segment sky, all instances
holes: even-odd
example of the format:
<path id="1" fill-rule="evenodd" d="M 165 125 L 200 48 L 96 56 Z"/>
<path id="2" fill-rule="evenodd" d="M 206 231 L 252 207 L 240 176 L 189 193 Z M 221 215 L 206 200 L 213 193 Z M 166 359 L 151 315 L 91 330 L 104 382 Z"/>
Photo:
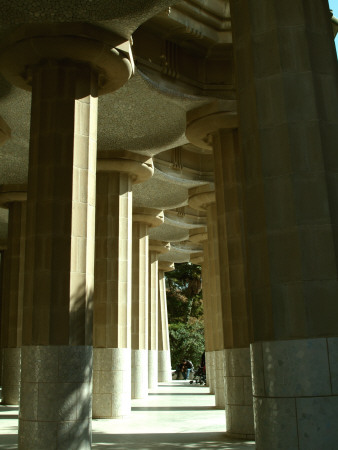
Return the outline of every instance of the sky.
<path id="1" fill-rule="evenodd" d="M 329 0 L 329 5 L 331 10 L 332 8 L 334 16 L 338 18 L 338 0 Z M 336 49 L 338 54 L 338 34 L 335 39 Z"/>

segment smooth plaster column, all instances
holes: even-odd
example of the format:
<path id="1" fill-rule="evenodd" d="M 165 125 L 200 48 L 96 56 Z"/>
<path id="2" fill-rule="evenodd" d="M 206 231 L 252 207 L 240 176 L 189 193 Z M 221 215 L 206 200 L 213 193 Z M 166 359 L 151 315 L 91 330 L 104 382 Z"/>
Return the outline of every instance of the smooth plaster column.
<path id="1" fill-rule="evenodd" d="M 223 338 L 222 303 L 220 284 L 219 250 L 218 243 L 217 212 L 216 205 L 215 193 L 213 184 L 206 184 L 189 190 L 189 205 L 194 208 L 199 210 L 206 211 L 207 217 L 208 241 L 207 240 L 208 250 L 209 280 L 209 289 L 211 300 L 211 305 L 213 328 L 213 351 L 209 354 L 208 358 L 210 366 L 210 374 L 209 379 L 211 392 L 215 393 L 215 406 L 221 408 L 225 407 L 224 392 L 224 378 L 223 369 L 224 363 L 223 359 L 224 355 Z"/>
<path id="2" fill-rule="evenodd" d="M 274 0 L 230 0 L 237 74 L 237 92 L 239 116 L 239 126 L 244 163 L 246 215 L 246 228 L 249 274 L 249 287 L 252 300 L 254 343 L 251 347 L 254 404 L 257 450 L 336 448 L 338 438 L 337 419 L 338 411 L 337 368 L 338 304 L 337 256 L 338 252 L 338 169 L 338 72 L 337 59 L 332 40 L 332 28 L 327 0 L 281 2 Z"/>
<path id="3" fill-rule="evenodd" d="M 96 287 L 94 299 L 94 345 L 93 388 L 93 418 L 120 418 L 129 414 L 131 409 L 131 313 L 132 305 L 131 292 L 132 284 L 132 183 L 139 183 L 153 175 L 153 167 L 151 158 L 125 151 L 121 152 L 101 152 L 98 161 L 97 190 L 95 279 Z"/>
<path id="4" fill-rule="evenodd" d="M 0 207 L 8 207 L 8 233 L 6 257 L 4 272 L 4 283 L 1 319 L 2 365 L 2 403 L 12 405 L 19 404 L 20 392 L 21 362 L 22 324 L 24 281 L 25 243 L 27 185 L 7 185 L 0 187 Z"/>
<path id="5" fill-rule="evenodd" d="M 149 288 L 148 284 L 149 280 L 149 228 L 161 225 L 164 220 L 163 211 L 147 208 L 133 208 L 133 245 L 132 268 L 132 317 L 131 332 L 132 336 L 131 388 L 131 398 L 145 398 L 148 394 L 148 304 Z"/>
<path id="6" fill-rule="evenodd" d="M 14 84 L 32 92 L 27 204 L 26 238 L 21 367 L 21 381 L 19 423 L 19 449 L 82 448 L 91 449 L 92 336 L 92 306 L 94 271 L 95 199 L 97 115 L 97 95 L 115 90 L 126 82 L 132 71 L 132 64 L 125 52 L 122 57 L 111 48 L 120 43 L 115 36 L 107 44 L 109 33 L 105 37 L 105 44 L 100 39 L 100 31 L 89 25 L 51 24 L 41 30 L 39 26 L 22 26 L 3 43 L 0 53 L 1 72 Z"/>
<path id="7" fill-rule="evenodd" d="M 149 244 L 149 311 L 148 315 L 149 319 L 148 324 L 149 328 L 148 341 L 148 389 L 156 389 L 158 382 L 158 256 L 163 253 L 167 252 L 170 248 L 170 244 L 166 242 L 151 240 Z"/>
<path id="8" fill-rule="evenodd" d="M 159 293 L 158 294 L 159 301 L 158 328 L 158 382 L 169 382 L 172 380 L 171 369 L 171 365 L 170 346 L 169 337 L 168 314 L 167 308 L 166 287 L 165 272 L 173 271 L 175 267 L 174 263 L 163 261 L 159 261 L 158 266 Z"/>

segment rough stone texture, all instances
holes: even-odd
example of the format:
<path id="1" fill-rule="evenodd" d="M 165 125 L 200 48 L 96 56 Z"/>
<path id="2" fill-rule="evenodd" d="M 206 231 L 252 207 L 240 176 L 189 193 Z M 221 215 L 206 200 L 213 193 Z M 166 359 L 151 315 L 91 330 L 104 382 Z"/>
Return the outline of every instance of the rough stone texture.
<path id="1" fill-rule="evenodd" d="M 337 438 L 337 430 L 335 423 L 338 405 L 338 397 L 335 390 L 336 370 L 335 348 L 337 339 L 316 338 L 311 339 L 264 342 L 251 344 L 251 356 L 253 364 L 253 378 L 254 408 L 256 431 L 256 439 L 259 444 L 259 448 L 265 450 L 273 448 L 280 449 L 286 448 L 303 450 L 330 447 Z"/>
<path id="2" fill-rule="evenodd" d="M 158 381 L 158 350 L 149 350 L 148 353 L 148 388 L 150 389 L 154 389 L 157 387 Z"/>
<path id="3" fill-rule="evenodd" d="M 20 390 L 21 368 L 21 348 L 3 348 L 2 351 L 2 403 L 9 405 L 15 405 L 19 404 L 20 398 Z"/>
<path id="4" fill-rule="evenodd" d="M 235 349 L 228 349 L 224 350 L 224 375 L 226 411 L 226 416 L 227 434 L 235 436 L 239 438 L 253 438 L 255 433 L 254 428 L 253 404 L 252 389 L 250 354 L 250 348 L 239 348 Z"/>
<path id="5" fill-rule="evenodd" d="M 171 381 L 172 377 L 171 372 L 171 366 L 170 351 L 168 350 L 159 350 L 158 353 L 158 382 L 167 382 Z"/>
<path id="6" fill-rule="evenodd" d="M 130 414 L 131 404 L 131 350 L 126 348 L 93 348 L 93 418 L 121 418 Z"/>
<path id="7" fill-rule="evenodd" d="M 215 406 L 219 408 L 225 408 L 225 401 L 224 378 L 224 350 L 216 350 L 215 353 Z"/>
<path id="8" fill-rule="evenodd" d="M 131 398 L 134 399 L 146 398 L 148 394 L 148 350 L 142 349 L 138 350 L 132 350 L 131 353 Z"/>
<path id="9" fill-rule="evenodd" d="M 23 346 L 22 351 L 22 366 L 19 423 L 19 448 L 40 450 L 62 448 L 80 448 L 91 449 L 92 381 L 92 348 L 88 346 Z"/>

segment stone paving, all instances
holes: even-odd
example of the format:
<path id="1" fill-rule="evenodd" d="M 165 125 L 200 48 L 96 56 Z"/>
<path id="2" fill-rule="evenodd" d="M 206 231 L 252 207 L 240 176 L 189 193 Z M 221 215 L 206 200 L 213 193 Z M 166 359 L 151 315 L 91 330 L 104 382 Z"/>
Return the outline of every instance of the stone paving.
<path id="1" fill-rule="evenodd" d="M 170 383 L 160 383 L 157 389 L 150 391 L 148 398 L 144 400 L 132 400 L 132 414 L 125 419 L 115 420 L 93 420 L 93 441 L 92 448 L 96 450 L 102 449 L 125 450 L 180 449 L 184 448 L 199 450 L 219 449 L 224 450 L 255 450 L 255 444 L 251 441 L 240 441 L 227 438 L 224 433 L 225 427 L 225 418 L 224 411 L 214 407 L 215 397 L 209 394 L 209 388 L 182 381 L 174 381 Z M 0 449 L 8 450 L 17 449 L 17 429 L 18 407 L 0 405 Z"/>

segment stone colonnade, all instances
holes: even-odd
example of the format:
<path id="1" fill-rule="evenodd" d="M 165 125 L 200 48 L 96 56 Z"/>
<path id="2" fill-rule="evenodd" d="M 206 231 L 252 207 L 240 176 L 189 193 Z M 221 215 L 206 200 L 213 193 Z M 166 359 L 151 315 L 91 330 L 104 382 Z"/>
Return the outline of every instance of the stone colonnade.
<path id="1" fill-rule="evenodd" d="M 113 159 L 101 154 L 97 164 L 96 245 L 94 314 L 93 335 L 94 356 L 93 367 L 93 417 L 104 418 L 120 418 L 129 414 L 131 406 L 131 343 L 132 299 L 131 295 L 132 265 L 132 184 L 143 182 L 153 174 L 153 166 L 151 158 L 124 151 L 117 152 Z"/>
<path id="2" fill-rule="evenodd" d="M 161 225 L 164 220 L 163 211 L 147 208 L 134 208 L 133 213 L 133 259 L 132 294 L 132 362 L 131 366 L 132 374 L 132 398 L 145 398 L 148 394 L 148 310 L 149 288 L 149 229 Z"/>
<path id="3" fill-rule="evenodd" d="M 163 261 L 159 261 L 158 266 L 158 271 L 159 291 L 158 296 L 159 304 L 158 327 L 158 382 L 167 382 L 172 380 L 171 371 L 171 361 L 170 350 L 169 335 L 168 318 L 167 305 L 166 290 L 165 273 L 174 270 L 175 268 L 174 264 Z"/>
<path id="4" fill-rule="evenodd" d="M 21 378 L 19 428 L 19 448 L 72 448 L 74 444 L 83 449 L 91 448 L 92 360 L 92 331 L 94 264 L 97 109 L 97 96 L 117 89 L 127 81 L 133 70 L 132 61 L 124 50 L 122 58 L 117 48 L 113 53 L 110 49 L 121 44 L 122 38 L 109 34 L 101 41 L 102 33 L 92 26 L 79 24 L 79 30 L 69 25 L 63 24 L 58 27 L 41 32 L 38 27 L 25 26 L 18 30 L 14 41 L 9 40 L 1 54 L 1 65 L 6 68 L 6 76 L 15 85 L 32 91 L 31 122 L 27 200 L 24 285 L 21 360 Z"/>
<path id="5" fill-rule="evenodd" d="M 159 280 L 158 259 L 159 255 L 167 252 L 170 248 L 170 244 L 162 241 L 151 240 L 149 244 L 149 301 L 148 316 L 149 320 L 148 325 L 148 389 L 154 389 L 157 387 L 158 379 L 158 359 L 159 323 Z"/>

